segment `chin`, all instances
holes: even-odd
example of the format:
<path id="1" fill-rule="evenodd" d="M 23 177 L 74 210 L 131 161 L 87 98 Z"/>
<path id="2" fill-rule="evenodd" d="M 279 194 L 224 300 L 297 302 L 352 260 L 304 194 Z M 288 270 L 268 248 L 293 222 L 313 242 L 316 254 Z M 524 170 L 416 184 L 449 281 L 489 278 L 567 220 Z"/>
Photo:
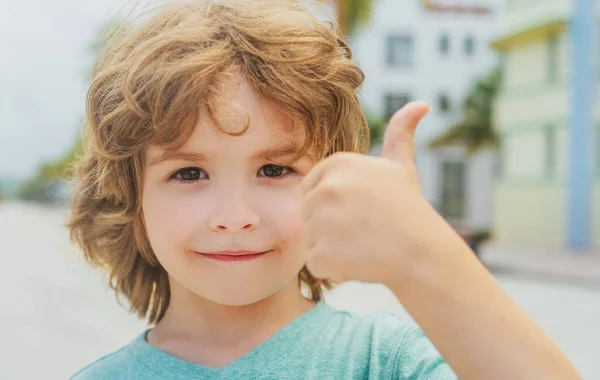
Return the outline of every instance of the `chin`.
<path id="1" fill-rule="evenodd" d="M 265 287 L 250 289 L 246 288 L 241 290 L 239 289 L 231 291 L 223 291 L 223 289 L 213 289 L 216 291 L 209 292 L 206 291 L 194 292 L 199 296 L 217 304 L 225 306 L 239 307 L 240 306 L 246 306 L 258 303 L 281 291 L 286 285 L 285 284 L 278 286 Z"/>

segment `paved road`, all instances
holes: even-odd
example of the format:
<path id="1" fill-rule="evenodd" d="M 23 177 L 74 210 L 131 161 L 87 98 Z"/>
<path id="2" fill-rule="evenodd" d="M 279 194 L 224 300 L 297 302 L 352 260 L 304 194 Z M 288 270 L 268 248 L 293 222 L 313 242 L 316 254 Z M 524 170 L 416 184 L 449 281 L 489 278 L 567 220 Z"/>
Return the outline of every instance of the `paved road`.
<path id="1" fill-rule="evenodd" d="M 0 379 L 64 379 L 86 363 L 126 343 L 144 328 L 144 324 L 129 316 L 126 311 L 116 305 L 114 296 L 106 290 L 99 275 L 77 259 L 76 250 L 69 244 L 63 224 L 65 212 L 12 204 L 0 204 L 0 323 Z M 587 288 L 511 277 L 503 275 L 497 279 L 507 292 L 532 316 L 561 347 L 574 362 L 586 379 L 600 379 L 600 363 L 598 359 L 600 336 L 600 288 Z M 408 317 L 391 293 L 381 286 L 350 283 L 339 288 L 327 297 L 334 306 L 364 313 L 379 310 L 388 310 Z"/>

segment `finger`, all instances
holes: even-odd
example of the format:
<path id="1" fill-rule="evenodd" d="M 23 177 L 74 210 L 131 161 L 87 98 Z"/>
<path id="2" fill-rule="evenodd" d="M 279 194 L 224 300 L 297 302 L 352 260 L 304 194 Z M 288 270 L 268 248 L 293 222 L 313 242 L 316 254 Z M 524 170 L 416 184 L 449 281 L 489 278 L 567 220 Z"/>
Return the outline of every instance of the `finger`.
<path id="1" fill-rule="evenodd" d="M 325 172 L 326 158 L 313 167 L 309 172 L 302 180 L 300 185 L 301 187 L 302 194 L 308 194 L 312 190 L 319 184 L 323 177 Z"/>
<path id="2" fill-rule="evenodd" d="M 322 180 L 326 173 L 330 171 L 352 157 L 357 156 L 356 154 L 344 152 L 333 153 L 331 156 L 325 158 L 315 165 L 303 179 L 301 183 L 301 190 L 303 194 L 306 194 L 315 188 Z"/>
<path id="3" fill-rule="evenodd" d="M 320 210 L 315 210 L 305 222 L 304 227 L 305 239 L 306 247 L 310 247 L 318 243 L 323 243 L 328 242 L 332 239 L 335 232 L 333 229 L 334 227 L 332 224 L 330 215 L 332 214 L 329 208 L 322 211 Z"/>
<path id="4" fill-rule="evenodd" d="M 391 119 L 385 133 L 381 156 L 392 161 L 409 165 L 414 165 L 414 137 L 416 128 L 421 119 L 429 112 L 430 106 L 423 102 L 411 102 L 406 105 L 395 113 Z"/>
<path id="5" fill-rule="evenodd" d="M 322 214 L 333 213 L 336 208 L 339 204 L 344 194 L 341 189 L 343 189 L 342 179 L 334 175 L 331 175 L 324 179 L 314 188 L 303 196 L 302 205 L 302 215 L 305 222 L 318 213 Z"/>

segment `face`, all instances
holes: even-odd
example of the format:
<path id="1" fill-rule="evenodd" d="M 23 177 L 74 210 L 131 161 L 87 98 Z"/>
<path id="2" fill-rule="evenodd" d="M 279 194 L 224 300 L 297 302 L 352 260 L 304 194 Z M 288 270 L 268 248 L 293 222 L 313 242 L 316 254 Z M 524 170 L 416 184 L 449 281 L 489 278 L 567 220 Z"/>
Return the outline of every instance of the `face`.
<path id="1" fill-rule="evenodd" d="M 264 299 L 293 282 L 306 261 L 301 240 L 302 224 L 300 206 L 300 180 L 315 164 L 308 156 L 290 164 L 296 150 L 300 147 L 291 122 L 276 103 L 260 97 L 242 80 L 228 87 L 227 101 L 223 101 L 216 115 L 219 124 L 235 131 L 241 129 L 249 120 L 249 129 L 240 136 L 231 136 L 219 131 L 205 112 L 201 113 L 193 132 L 182 148 L 170 155 L 158 147 L 151 147 L 147 150 L 143 189 L 143 214 L 151 246 L 159 261 L 169 274 L 172 291 L 188 291 L 207 300 L 225 305 L 247 305 Z"/>

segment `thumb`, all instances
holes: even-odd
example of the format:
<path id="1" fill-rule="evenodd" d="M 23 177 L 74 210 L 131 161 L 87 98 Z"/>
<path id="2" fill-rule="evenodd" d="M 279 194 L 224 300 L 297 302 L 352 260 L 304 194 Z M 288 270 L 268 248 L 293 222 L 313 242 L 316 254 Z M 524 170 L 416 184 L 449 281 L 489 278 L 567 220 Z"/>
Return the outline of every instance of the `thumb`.
<path id="1" fill-rule="evenodd" d="M 424 102 L 410 102 L 395 113 L 392 117 L 385 132 L 381 156 L 395 162 L 414 165 L 414 137 L 416 128 L 421 119 L 429 112 L 430 108 L 428 104 Z"/>

